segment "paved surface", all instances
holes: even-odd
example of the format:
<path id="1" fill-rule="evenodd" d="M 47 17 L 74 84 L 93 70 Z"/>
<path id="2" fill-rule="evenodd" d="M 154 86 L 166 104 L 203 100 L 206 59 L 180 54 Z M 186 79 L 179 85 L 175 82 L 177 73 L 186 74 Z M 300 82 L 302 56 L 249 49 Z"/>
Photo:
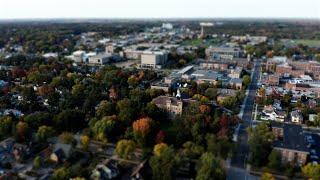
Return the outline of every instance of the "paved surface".
<path id="1" fill-rule="evenodd" d="M 243 122 L 240 126 L 239 131 L 238 138 L 237 136 L 238 144 L 237 149 L 236 149 L 234 154 L 231 160 L 231 165 L 229 169 L 227 175 L 228 173 L 227 179 L 230 180 L 254 179 L 256 179 L 256 177 L 252 176 L 247 173 L 246 168 L 248 152 L 249 151 L 247 142 L 248 140 L 248 136 L 246 130 L 250 125 L 251 127 L 252 119 L 252 113 L 254 110 L 254 102 L 257 86 L 258 81 L 261 67 L 261 62 L 257 61 L 254 66 L 254 70 L 253 70 L 251 83 L 247 91 L 247 96 L 245 99 L 243 108 L 241 114 Z"/>

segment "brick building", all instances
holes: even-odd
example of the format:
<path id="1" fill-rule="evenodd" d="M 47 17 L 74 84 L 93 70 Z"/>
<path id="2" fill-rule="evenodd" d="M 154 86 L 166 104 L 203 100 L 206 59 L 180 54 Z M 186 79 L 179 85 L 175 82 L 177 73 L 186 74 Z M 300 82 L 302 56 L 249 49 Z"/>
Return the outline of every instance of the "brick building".
<path id="1" fill-rule="evenodd" d="M 309 153 L 307 146 L 307 144 L 305 140 L 302 127 L 298 125 L 272 122 L 272 131 L 275 135 L 276 139 L 273 144 L 273 149 L 279 151 L 281 155 L 281 159 L 284 164 L 288 163 L 299 166 L 302 166 L 306 164 Z"/>

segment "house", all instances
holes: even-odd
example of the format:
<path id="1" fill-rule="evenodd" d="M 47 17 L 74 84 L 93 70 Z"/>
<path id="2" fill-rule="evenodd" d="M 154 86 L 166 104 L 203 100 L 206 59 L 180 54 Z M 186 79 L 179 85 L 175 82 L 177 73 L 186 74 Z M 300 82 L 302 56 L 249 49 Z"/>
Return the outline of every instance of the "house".
<path id="1" fill-rule="evenodd" d="M 302 127 L 299 125 L 273 122 L 271 126 L 272 126 L 272 131 L 277 139 L 273 142 L 273 149 L 279 151 L 281 155 L 281 159 L 284 164 L 288 163 L 299 166 L 303 166 L 307 162 L 307 158 L 309 154 L 309 151 L 307 147 L 307 143 L 304 136 Z"/>
<path id="2" fill-rule="evenodd" d="M 313 114 L 309 114 L 309 120 L 310 122 L 314 122 L 318 116 L 319 115 Z"/>
<path id="3" fill-rule="evenodd" d="M 280 79 L 278 75 L 269 75 L 268 77 L 267 84 L 271 86 L 278 86 L 279 84 Z"/>
<path id="4" fill-rule="evenodd" d="M 235 89 L 242 89 L 243 85 L 243 80 L 240 78 L 232 78 L 231 80 L 230 78 L 229 84 L 231 87 L 235 87 Z"/>
<path id="5" fill-rule="evenodd" d="M 299 124 L 303 123 L 303 118 L 302 114 L 300 110 L 295 110 L 290 113 L 291 117 L 291 122 L 295 123 L 299 123 Z"/>
<path id="6" fill-rule="evenodd" d="M 178 99 L 174 97 L 163 96 L 159 96 L 159 97 L 153 99 L 152 102 L 156 105 L 161 109 L 166 110 L 164 111 L 170 112 L 168 113 L 172 116 L 178 115 L 181 115 L 183 110 L 183 101 Z"/>
<path id="7" fill-rule="evenodd" d="M 107 179 L 113 179 L 119 176 L 120 172 L 118 166 L 118 162 L 115 160 L 109 159 L 97 165 L 95 169 L 93 170 L 91 175 L 90 178 L 94 180 Z"/>
<path id="8" fill-rule="evenodd" d="M 63 162 L 68 159 L 71 155 L 73 150 L 72 147 L 73 146 L 69 144 L 57 143 L 56 145 L 55 143 L 51 156 L 50 154 L 50 159 L 54 162 L 58 163 L 59 162 Z"/>
<path id="9" fill-rule="evenodd" d="M 218 94 L 216 99 L 218 103 L 219 102 L 223 101 L 225 98 L 232 96 L 235 96 L 237 92 L 237 90 L 231 89 L 225 89 L 219 88 L 217 91 L 217 95 Z"/>
<path id="10" fill-rule="evenodd" d="M 264 110 L 263 108 L 261 119 L 264 120 L 277 121 L 284 122 L 284 121 L 286 117 L 286 113 L 283 111 L 276 110 L 273 106 L 269 105 L 270 106 L 264 106 Z"/>
<path id="11" fill-rule="evenodd" d="M 275 110 L 280 110 L 281 111 L 282 110 L 281 101 L 277 99 L 274 99 L 273 105 L 272 105 Z"/>
<path id="12" fill-rule="evenodd" d="M 227 75 L 231 78 L 240 78 L 242 73 L 243 68 L 239 67 L 236 68 L 231 70 L 231 72 Z"/>

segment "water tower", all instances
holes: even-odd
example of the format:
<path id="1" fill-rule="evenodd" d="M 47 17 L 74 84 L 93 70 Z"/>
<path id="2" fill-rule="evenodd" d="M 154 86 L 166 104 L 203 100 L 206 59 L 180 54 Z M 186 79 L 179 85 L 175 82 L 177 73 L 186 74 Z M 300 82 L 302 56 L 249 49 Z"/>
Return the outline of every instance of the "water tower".
<path id="1" fill-rule="evenodd" d="M 203 23 L 200 23 L 201 28 L 201 32 L 200 36 L 203 37 L 205 36 L 205 28 L 210 27 L 211 27 L 215 24 L 211 23 L 201 22 Z"/>

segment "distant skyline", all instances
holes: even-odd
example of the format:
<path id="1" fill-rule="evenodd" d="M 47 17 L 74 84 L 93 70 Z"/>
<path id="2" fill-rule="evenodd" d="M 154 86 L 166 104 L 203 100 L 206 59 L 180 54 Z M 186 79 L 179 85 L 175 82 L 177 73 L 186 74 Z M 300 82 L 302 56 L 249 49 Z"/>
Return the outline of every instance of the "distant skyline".
<path id="1" fill-rule="evenodd" d="M 23 0 L 0 0 L 0 19 L 28 19 L 41 18 L 39 19 L 54 18 L 305 18 L 320 19 L 320 0 Z"/>

